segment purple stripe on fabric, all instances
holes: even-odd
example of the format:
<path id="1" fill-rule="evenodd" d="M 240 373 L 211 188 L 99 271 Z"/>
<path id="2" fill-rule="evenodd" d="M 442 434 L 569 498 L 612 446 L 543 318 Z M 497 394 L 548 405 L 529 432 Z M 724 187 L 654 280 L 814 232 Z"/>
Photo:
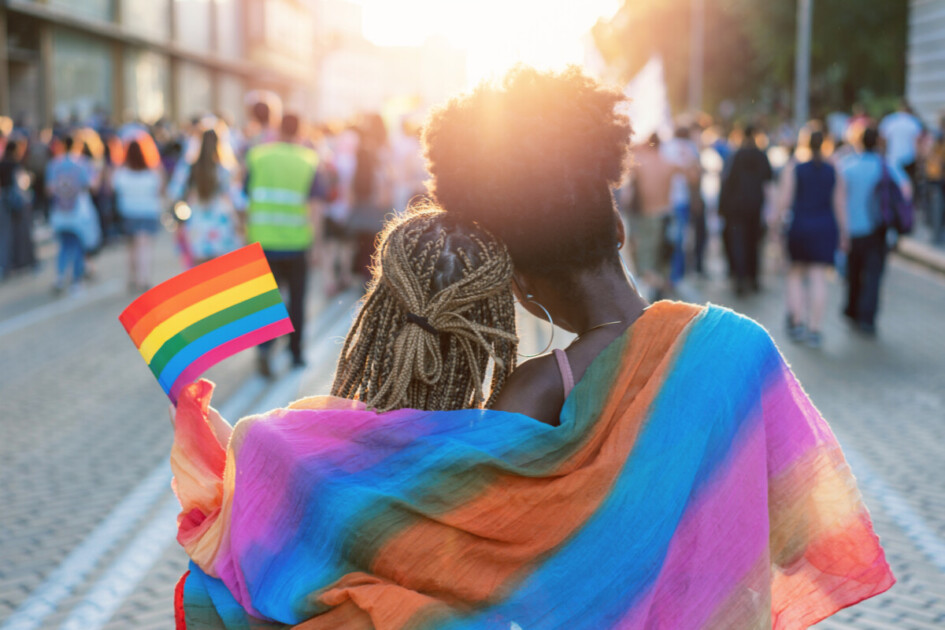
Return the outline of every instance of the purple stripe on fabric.
<path id="1" fill-rule="evenodd" d="M 793 373 L 783 363 L 777 368 L 779 372 L 773 373 L 762 395 L 762 405 L 764 412 L 764 420 L 769 443 L 777 446 L 768 452 L 768 475 L 778 476 L 806 453 L 824 443 L 833 443 L 835 439 L 826 423 L 820 419 L 820 415 L 805 393 Z"/>
<path id="2" fill-rule="evenodd" d="M 768 542 L 766 452 L 765 433 L 761 418 L 755 413 L 733 446 L 732 455 L 714 479 L 703 485 L 698 496 L 688 506 L 673 537 L 659 576 L 651 589 L 615 627 L 625 629 L 648 627 L 671 628 L 699 628 L 729 598 L 731 585 L 737 584 L 750 572 L 766 549 Z"/>
<path id="3" fill-rule="evenodd" d="M 279 550 L 296 535 L 298 525 L 304 518 L 304 506 L 285 504 L 283 492 L 272 492 L 271 488 L 291 488 L 302 466 L 322 466 L 351 473 L 379 464 L 392 453 L 377 449 L 363 449 L 363 442 L 382 424 L 401 425 L 404 445 L 438 429 L 436 423 L 418 421 L 418 412 L 414 410 L 401 410 L 380 414 L 369 411 L 298 410 L 286 410 L 280 418 L 269 413 L 264 422 L 255 423 L 249 418 L 245 435 L 233 440 L 237 448 L 235 455 L 239 470 L 265 471 L 264 475 L 245 475 L 237 478 L 231 514 L 244 516 L 232 524 L 229 533 L 229 546 L 218 555 L 216 571 L 238 601 L 247 606 L 252 614 L 260 614 L 251 607 L 244 572 L 233 558 L 266 557 L 259 549 Z M 313 433 L 306 416 L 317 415 L 318 431 Z M 258 574 L 258 568 L 245 567 L 250 574 Z M 385 434 L 389 440 L 392 433 L 389 429 Z M 238 424 L 234 437 L 241 431 Z"/>

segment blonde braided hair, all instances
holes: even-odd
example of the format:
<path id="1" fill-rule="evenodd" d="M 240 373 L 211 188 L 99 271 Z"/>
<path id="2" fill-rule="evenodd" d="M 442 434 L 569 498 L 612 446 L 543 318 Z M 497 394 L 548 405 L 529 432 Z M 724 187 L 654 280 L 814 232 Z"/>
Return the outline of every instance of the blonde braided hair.
<path id="1" fill-rule="evenodd" d="M 382 411 L 400 408 L 447 410 L 482 407 L 484 399 L 483 386 L 490 360 L 493 366 L 488 407 L 498 394 L 515 365 L 517 342 L 513 297 L 511 291 L 512 261 L 503 243 L 481 228 L 462 225 L 435 207 L 417 209 L 385 226 L 374 262 L 373 278 L 356 320 L 348 334 L 339 361 L 331 394 L 363 400 L 369 408 Z"/>

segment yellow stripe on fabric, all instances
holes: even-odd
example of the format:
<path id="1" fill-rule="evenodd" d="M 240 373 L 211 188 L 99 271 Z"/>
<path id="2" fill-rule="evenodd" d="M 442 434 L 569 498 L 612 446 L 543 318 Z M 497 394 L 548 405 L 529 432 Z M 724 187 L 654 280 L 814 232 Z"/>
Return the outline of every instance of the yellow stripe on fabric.
<path id="1" fill-rule="evenodd" d="M 143 341 L 139 348 L 140 353 L 148 364 L 157 352 L 166 342 L 184 329 L 199 321 L 224 309 L 246 300 L 277 288 L 276 282 L 271 274 L 266 274 L 211 296 L 184 309 L 157 325 Z"/>

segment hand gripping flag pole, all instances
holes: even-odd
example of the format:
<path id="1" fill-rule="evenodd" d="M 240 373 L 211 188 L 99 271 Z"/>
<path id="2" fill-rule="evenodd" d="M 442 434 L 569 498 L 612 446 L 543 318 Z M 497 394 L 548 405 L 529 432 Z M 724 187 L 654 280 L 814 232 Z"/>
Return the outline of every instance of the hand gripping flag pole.
<path id="1" fill-rule="evenodd" d="M 172 278 L 141 295 L 121 313 L 119 319 L 164 391 L 175 404 L 180 390 L 212 366 L 237 352 L 294 331 L 271 271 L 259 244 L 255 243 L 204 263 Z"/>

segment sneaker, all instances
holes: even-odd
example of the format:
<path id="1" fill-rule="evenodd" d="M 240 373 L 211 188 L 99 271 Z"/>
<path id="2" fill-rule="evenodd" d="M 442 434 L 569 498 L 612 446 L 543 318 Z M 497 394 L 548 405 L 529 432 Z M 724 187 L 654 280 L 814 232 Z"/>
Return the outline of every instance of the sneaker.
<path id="1" fill-rule="evenodd" d="M 789 314 L 787 318 L 786 325 L 788 336 L 792 342 L 799 343 L 805 340 L 808 337 L 806 327 L 802 324 L 794 324 Z"/>
<path id="2" fill-rule="evenodd" d="M 809 331 L 804 341 L 805 345 L 810 348 L 817 349 L 821 348 L 823 342 L 821 333 L 817 331 Z"/>
<path id="3" fill-rule="evenodd" d="M 300 357 L 295 357 L 292 361 L 292 369 L 300 369 L 305 368 L 307 364 L 304 358 Z"/>
<path id="4" fill-rule="evenodd" d="M 876 337 L 877 331 L 875 324 L 861 321 L 856 323 L 857 330 L 862 334 L 869 337 Z"/>

